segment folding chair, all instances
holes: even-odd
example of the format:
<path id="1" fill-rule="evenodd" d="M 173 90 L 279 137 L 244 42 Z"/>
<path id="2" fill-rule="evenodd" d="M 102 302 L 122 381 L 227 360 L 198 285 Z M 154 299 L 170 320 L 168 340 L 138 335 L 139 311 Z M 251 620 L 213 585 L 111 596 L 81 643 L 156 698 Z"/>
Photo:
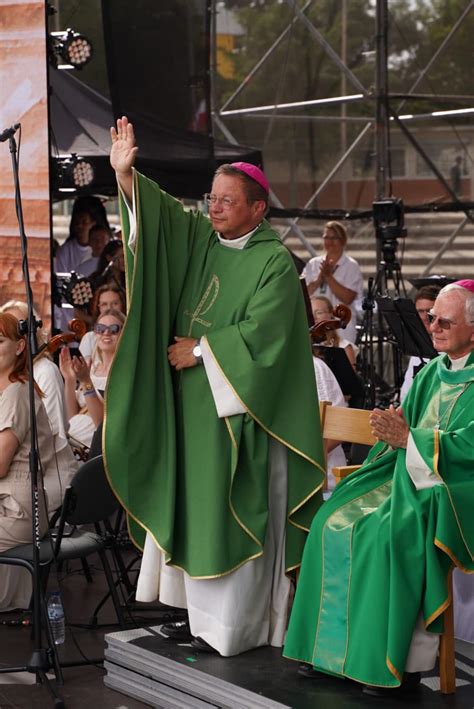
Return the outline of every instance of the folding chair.
<path id="1" fill-rule="evenodd" d="M 56 538 L 52 539 L 48 536 L 42 540 L 40 549 L 42 601 L 43 615 L 47 618 L 45 596 L 47 581 L 52 563 L 58 563 L 75 559 L 85 559 L 93 553 L 97 553 L 101 561 L 119 625 L 123 629 L 125 625 L 121 606 L 106 552 L 111 547 L 111 540 L 105 526 L 109 517 L 119 510 L 120 506 L 108 483 L 104 470 L 102 457 L 98 456 L 80 466 L 66 490 L 57 529 Z M 0 564 L 21 566 L 34 575 L 32 543 L 15 547 L 0 554 Z M 63 536 L 66 523 L 77 528 L 70 537 Z M 93 525 L 96 532 L 78 530 L 77 526 Z"/>

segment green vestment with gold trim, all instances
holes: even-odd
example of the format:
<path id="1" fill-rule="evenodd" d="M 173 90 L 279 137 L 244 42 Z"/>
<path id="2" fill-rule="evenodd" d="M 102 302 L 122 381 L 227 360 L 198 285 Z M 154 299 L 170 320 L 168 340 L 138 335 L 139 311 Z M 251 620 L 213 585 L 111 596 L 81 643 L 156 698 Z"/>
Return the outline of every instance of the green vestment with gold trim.
<path id="1" fill-rule="evenodd" d="M 184 210 L 181 204 L 148 179 L 135 172 L 134 183 L 138 234 L 133 253 L 127 248 L 128 315 L 107 384 L 104 444 L 106 467 L 112 486 L 128 513 L 133 540 L 142 548 L 146 531 L 150 532 L 169 564 L 183 569 L 193 578 L 212 578 L 228 573 L 246 561 L 262 554 L 268 515 L 268 457 L 269 435 L 284 445 L 288 454 L 288 509 L 286 535 L 286 569 L 298 567 L 306 536 L 320 501 L 323 457 L 317 398 L 308 329 L 300 284 L 291 256 L 265 220 L 240 251 L 221 245 L 207 217 Z M 168 363 L 167 350 L 175 335 L 206 338 L 215 361 L 228 384 L 249 412 L 219 419 L 204 366 L 173 372 Z M 122 202 L 122 220 L 125 239 L 129 232 L 127 212 Z"/>
<path id="2" fill-rule="evenodd" d="M 286 657 L 312 664 L 317 670 L 354 679 L 370 685 L 398 686 L 404 671 L 416 620 L 421 612 L 427 630 L 438 633 L 443 629 L 442 613 L 451 601 L 448 580 L 453 563 L 468 572 L 474 571 L 474 385 L 474 352 L 463 369 L 451 372 L 447 356 L 437 357 L 418 374 L 402 407 L 414 442 L 430 477 L 442 483 L 416 490 L 406 468 L 406 449 L 393 450 L 381 443 L 375 444 L 362 468 L 343 481 L 315 517 L 307 542 L 284 651 Z"/>

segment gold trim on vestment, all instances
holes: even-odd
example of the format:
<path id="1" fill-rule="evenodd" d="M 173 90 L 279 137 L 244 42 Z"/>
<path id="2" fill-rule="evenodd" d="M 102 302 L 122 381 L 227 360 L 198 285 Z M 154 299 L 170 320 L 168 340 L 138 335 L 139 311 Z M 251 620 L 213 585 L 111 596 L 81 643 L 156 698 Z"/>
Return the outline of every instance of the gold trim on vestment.
<path id="1" fill-rule="evenodd" d="M 448 607 L 452 604 L 452 590 L 451 592 L 452 584 L 452 576 L 453 566 L 449 570 L 447 580 L 447 590 L 448 598 L 430 615 L 426 621 L 424 621 L 425 630 L 427 630 L 428 626 L 437 618 L 445 612 Z"/>
<path id="2" fill-rule="evenodd" d="M 352 565 L 353 535 L 353 531 L 354 527 L 352 527 L 350 537 L 350 557 L 351 561 L 348 580 L 347 602 L 346 607 L 347 626 L 346 627 L 346 646 L 344 656 L 342 663 L 342 667 L 344 671 L 349 647 L 350 623 L 350 596 L 351 592 L 352 570 Z"/>
<path id="3" fill-rule="evenodd" d="M 354 528 L 357 524 L 365 515 L 352 519 L 346 515 L 346 507 L 351 507 L 360 500 L 368 496 L 372 496 L 379 493 L 381 489 L 388 486 L 391 490 L 393 479 L 389 478 L 371 490 L 362 492 L 359 496 L 341 504 L 338 508 L 333 511 L 325 521 L 322 529 L 321 540 L 321 569 L 320 602 L 317 619 L 315 636 L 312 654 L 312 658 L 314 659 L 318 642 L 321 620 L 321 613 L 324 605 L 325 587 L 325 536 L 328 529 L 329 525 L 338 525 L 339 529 L 350 527 L 350 566 L 348 576 L 346 636 L 346 650 L 341 666 L 344 668 L 349 647 L 350 623 L 350 614 L 349 610 L 352 572 L 352 558 L 353 538 Z M 384 501 L 388 498 L 386 493 Z M 342 675 L 346 676 L 343 669 Z"/>
<path id="4" fill-rule="evenodd" d="M 388 656 L 386 658 L 386 664 L 389 670 L 401 684 L 402 680 L 402 673 L 398 670 L 397 669 L 390 660 Z M 372 685 L 375 686 L 387 686 L 385 685 Z"/>
<path id="5" fill-rule="evenodd" d="M 321 465 L 302 451 L 296 448 L 266 427 L 242 400 L 228 379 L 215 356 L 209 343 L 206 335 L 204 335 L 202 339 L 204 339 L 216 365 L 224 378 L 229 387 L 232 391 L 234 395 L 249 414 L 259 425 L 264 430 L 273 438 L 284 445 L 286 447 L 299 455 L 319 469 L 324 475 L 324 471 Z M 321 485 L 318 487 L 322 487 L 322 483 Z"/>
<path id="6" fill-rule="evenodd" d="M 322 554 L 321 563 L 322 569 L 320 591 L 320 601 L 317 618 L 315 635 L 312 653 L 312 662 L 315 658 L 316 648 L 318 641 L 320 626 L 320 621 L 321 613 L 323 605 L 323 599 L 325 579 L 325 552 L 324 535 L 326 530 L 326 526 L 330 518 L 328 518 L 325 523 L 323 527 L 321 538 L 321 556 Z"/>
<path id="7" fill-rule="evenodd" d="M 287 517 L 287 522 L 296 528 L 307 533 L 311 530 L 303 525 L 299 524 L 295 521 Z M 309 497 L 305 499 L 302 504 L 311 497 L 316 493 L 311 493 Z M 319 488 L 315 491 L 317 492 L 320 488 Z"/>
<path id="8" fill-rule="evenodd" d="M 128 276 L 128 260 L 130 257 L 129 251 L 130 251 L 128 244 L 129 243 L 125 244 L 124 237 L 125 237 L 124 218 L 123 214 L 124 208 L 122 204 L 122 201 L 125 202 L 125 198 L 123 195 L 121 200 L 120 196 L 123 192 L 117 179 L 118 192 L 119 196 L 119 213 L 121 230 L 122 236 L 122 240 L 124 256 L 126 262 L 125 275 L 126 287 L 125 291 L 126 299 L 127 313 L 128 313 L 130 302 L 129 304 L 129 300 L 130 286 Z"/>
<path id="9" fill-rule="evenodd" d="M 231 498 L 233 479 L 232 477 L 231 484 L 229 490 L 228 504 L 232 514 L 234 518 L 239 525 L 248 536 L 253 540 L 262 551 L 263 554 L 263 545 L 253 533 L 241 520 L 237 514 L 233 506 Z M 237 444 L 227 416 L 224 419 L 230 436 L 233 447 L 237 450 Z"/>
<path id="10" fill-rule="evenodd" d="M 229 421 L 229 417 L 225 417 L 224 419 L 226 424 L 231 441 L 234 448 L 237 449 L 237 443 Z"/>
<path id="11" fill-rule="evenodd" d="M 105 438 L 108 412 L 107 399 L 107 392 L 112 371 L 117 360 L 114 356 L 108 375 L 104 396 L 104 418 L 102 436 L 102 451 L 105 473 L 112 491 L 129 517 L 135 521 L 143 530 L 151 536 L 154 542 L 166 558 L 171 558 L 171 554 L 164 549 L 158 542 L 154 535 L 130 510 L 116 490 L 110 473 L 107 458 L 107 451 L 105 443 Z M 136 277 L 137 259 L 140 238 L 139 221 L 139 190 L 138 175 L 135 169 L 133 169 L 133 191 L 136 195 L 135 203 L 136 207 L 135 211 L 136 225 L 136 238 L 134 246 L 133 259 L 132 290 L 129 289 L 128 274 L 128 268 L 126 268 L 126 281 L 127 287 L 126 291 L 127 299 L 127 315 L 131 308 L 132 304 L 133 285 Z M 143 552 L 143 548 L 137 543 L 132 534 L 128 520 L 127 521 L 127 526 L 130 538 L 135 547 Z M 127 327 L 128 321 L 128 316 L 121 330 L 117 344 L 117 350 Z M 124 254 L 126 259 L 130 257 L 128 244 L 124 245 Z M 121 224 L 123 228 L 122 212 L 120 212 L 121 218 Z M 125 231 L 122 231 L 122 237 L 125 237 Z M 123 209 L 119 199 L 120 210 Z M 123 192 L 119 184 L 119 192 Z"/>
<path id="12" fill-rule="evenodd" d="M 449 486 L 439 472 L 438 468 L 439 454 L 439 430 L 435 430 L 435 434 L 434 471 L 438 478 L 442 481 L 448 495 L 452 510 L 454 514 L 460 535 L 467 550 L 471 557 L 471 560 L 474 560 L 474 556 L 470 549 L 464 536 L 463 531 L 452 497 Z M 451 558 L 455 559 L 454 555 L 449 551 L 447 551 L 447 547 L 441 546 L 441 542 L 438 546 L 446 551 Z M 456 558 L 455 564 L 461 568 L 464 568 Z"/>
<path id="13" fill-rule="evenodd" d="M 434 540 L 434 545 L 444 551 L 451 559 L 455 565 L 465 573 L 470 574 L 474 573 L 474 570 L 471 570 L 464 567 L 454 554 L 450 548 L 445 545 L 439 540 L 436 537 Z"/>
<path id="14" fill-rule="evenodd" d="M 433 464 L 433 470 L 437 477 L 442 480 L 441 476 L 439 473 L 439 469 L 438 465 L 439 461 L 439 429 L 434 429 L 434 441 Z"/>
<path id="15" fill-rule="evenodd" d="M 435 428 L 434 432 L 435 436 L 434 441 L 434 460 L 433 471 L 436 475 L 443 483 L 448 495 L 452 510 L 454 514 L 461 538 L 472 560 L 474 560 L 474 556 L 470 549 L 464 536 L 463 530 L 454 504 L 449 486 L 440 473 L 438 468 L 439 458 L 439 436 L 440 430 Z M 449 415 L 445 425 L 447 428 L 455 406 L 461 396 L 467 389 L 471 382 L 468 382 L 457 396 L 454 401 L 449 411 Z M 459 562 L 451 551 L 440 542 L 437 546 L 445 551 L 454 561 L 454 563 L 467 573 L 473 573 L 466 570 Z M 450 431 L 442 431 L 448 433 Z"/>
<path id="16" fill-rule="evenodd" d="M 285 574 L 287 575 L 294 571 L 299 570 L 297 569 L 301 568 L 301 562 L 299 562 L 299 563 L 289 567 L 285 568 Z"/>
<path id="17" fill-rule="evenodd" d="M 240 562 L 235 566 L 228 570 L 219 574 L 210 575 L 206 576 L 192 576 L 187 570 L 180 566 L 176 564 L 170 563 L 166 565 L 172 567 L 184 572 L 191 578 L 195 580 L 210 580 L 224 577 L 237 570 L 242 566 L 248 562 L 257 559 L 263 555 L 263 551 L 261 551 L 247 558 Z"/>
<path id="18" fill-rule="evenodd" d="M 246 411 L 267 434 L 290 450 L 306 460 L 316 467 L 325 477 L 325 471 L 319 463 L 311 458 L 302 451 L 296 448 L 266 427 L 241 399 L 227 378 L 213 352 L 208 341 L 207 336 L 203 336 L 212 357 L 215 363 L 226 382 L 236 398 L 246 410 Z M 290 516 L 296 513 L 299 509 L 305 505 L 307 501 L 315 495 L 324 485 L 324 479 L 313 491 L 296 506 L 287 513 L 287 521 L 295 527 L 309 533 L 309 528 L 304 527 L 291 520 Z"/>

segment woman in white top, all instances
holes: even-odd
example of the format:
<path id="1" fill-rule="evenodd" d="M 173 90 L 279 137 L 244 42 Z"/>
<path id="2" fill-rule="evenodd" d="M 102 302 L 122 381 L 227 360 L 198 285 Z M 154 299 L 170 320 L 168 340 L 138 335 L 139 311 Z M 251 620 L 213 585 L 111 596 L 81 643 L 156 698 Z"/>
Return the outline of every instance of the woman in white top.
<path id="1" fill-rule="evenodd" d="M 126 305 L 124 291 L 114 284 L 105 284 L 98 288 L 94 294 L 94 298 L 92 302 L 91 311 L 92 318 L 90 323 L 95 323 L 100 315 L 109 310 L 119 311 L 125 314 Z M 92 359 L 92 355 L 96 346 L 96 335 L 93 329 L 83 336 L 79 345 L 79 351 L 89 365 Z"/>
<path id="2" fill-rule="evenodd" d="M 352 314 L 351 320 L 344 332 L 344 337 L 351 342 L 356 342 L 357 304 L 362 299 L 363 291 L 363 278 L 361 270 L 358 264 L 355 260 L 344 253 L 347 242 L 347 233 L 345 227 L 338 221 L 329 221 L 325 226 L 323 234 L 324 255 L 310 259 L 302 273 L 305 279 L 310 297 L 314 298 L 322 295 L 328 298 L 332 306 L 342 303 L 350 307 Z"/>
<path id="3" fill-rule="evenodd" d="M 103 393 L 105 389 L 107 378 L 115 353 L 122 328 L 126 318 L 120 311 L 108 310 L 99 316 L 94 329 L 97 340 L 95 351 L 92 355 L 92 366 L 88 364 L 83 356 L 72 357 L 68 348 L 62 348 L 60 356 L 60 369 L 65 382 L 66 408 L 69 419 L 69 435 L 84 446 L 89 447 L 95 430 L 103 420 L 104 412 Z M 76 381 L 79 385 L 76 389 Z"/>
<path id="4" fill-rule="evenodd" d="M 68 423 L 65 410 L 64 391 L 64 383 L 58 368 L 48 355 L 35 358 L 33 369 L 34 378 L 43 396 L 42 400 L 46 411 L 53 439 L 56 465 L 52 475 L 48 475 L 44 482 L 48 497 L 48 512 L 52 514 L 62 503 L 64 493 L 78 467 L 78 462 L 74 456 L 67 437 Z M 10 313 L 18 320 L 28 320 L 28 308 L 26 302 L 10 300 L 0 308 L 0 312 Z M 38 330 L 37 335 L 38 346 L 46 343 L 47 339 L 45 331 Z"/>
<path id="5" fill-rule="evenodd" d="M 31 543 L 33 536 L 32 496 L 29 455 L 31 446 L 30 430 L 30 402 L 27 365 L 26 338 L 18 334 L 18 320 L 9 313 L 0 313 L 0 553 L 18 545 Z M 29 573 L 20 567 L 2 566 L 0 577 L 0 611 L 28 607 L 31 595 L 31 578 Z M 35 387 L 35 406 L 37 430 L 37 440 L 41 466 L 45 479 L 56 470 L 52 435 L 46 412 L 41 400 L 39 387 Z M 42 535 L 47 530 L 47 506 L 41 476 L 38 475 L 39 530 Z"/>

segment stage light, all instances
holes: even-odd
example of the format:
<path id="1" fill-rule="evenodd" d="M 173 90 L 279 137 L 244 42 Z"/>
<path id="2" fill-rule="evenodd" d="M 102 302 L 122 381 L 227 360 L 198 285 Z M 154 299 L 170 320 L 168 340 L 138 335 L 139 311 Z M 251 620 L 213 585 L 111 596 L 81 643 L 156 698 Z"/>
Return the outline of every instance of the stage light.
<path id="1" fill-rule="evenodd" d="M 92 59 L 93 53 L 93 47 L 90 41 L 83 35 L 69 28 L 64 32 L 54 32 L 50 33 L 51 41 L 51 59 L 56 68 L 61 69 L 73 68 L 80 69 L 88 63 Z M 59 59 L 63 60 L 66 64 L 59 64 Z"/>
<path id="2" fill-rule="evenodd" d="M 72 176 L 74 184 L 79 188 L 85 187 L 89 185 L 93 182 L 94 178 L 94 169 L 92 164 L 83 159 L 78 159 L 76 163 L 72 166 Z"/>
<path id="3" fill-rule="evenodd" d="M 59 187 L 59 191 L 81 190 L 90 186 L 93 182 L 95 177 L 95 173 L 93 165 L 87 160 L 75 154 L 64 156 L 59 156 L 56 160 L 56 169 L 57 179 Z"/>
<path id="4" fill-rule="evenodd" d="M 53 297 L 55 304 L 60 307 L 63 301 L 75 307 L 83 308 L 87 306 L 93 298 L 93 292 L 92 285 L 89 279 L 73 271 L 72 272 L 56 273 L 53 285 Z"/>

